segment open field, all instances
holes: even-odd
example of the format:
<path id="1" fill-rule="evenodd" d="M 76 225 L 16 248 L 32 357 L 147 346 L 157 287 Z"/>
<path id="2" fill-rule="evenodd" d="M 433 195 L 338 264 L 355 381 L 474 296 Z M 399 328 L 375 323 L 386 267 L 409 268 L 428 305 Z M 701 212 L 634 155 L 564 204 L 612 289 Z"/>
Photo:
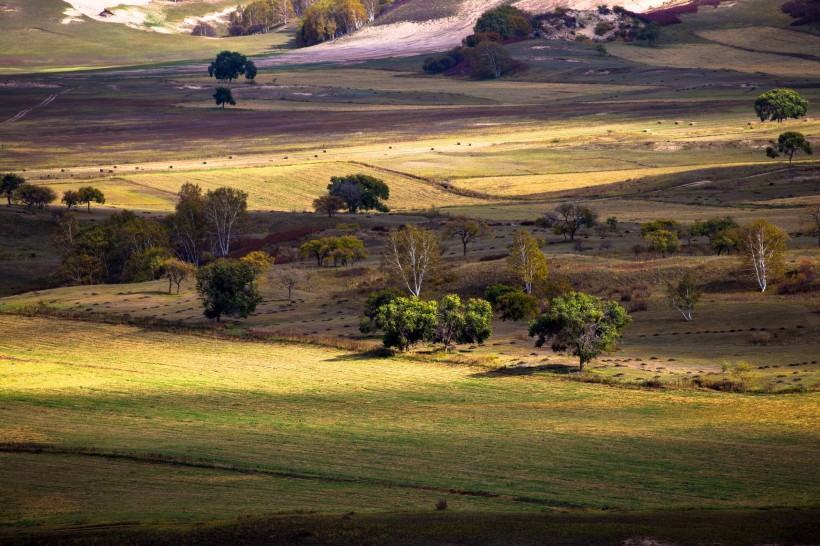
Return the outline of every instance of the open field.
<path id="1" fill-rule="evenodd" d="M 223 517 L 298 510 L 345 511 L 428 510 L 443 495 L 455 511 L 515 511 L 574 506 L 593 508 L 746 508 L 783 505 L 808 507 L 817 504 L 818 395 L 767 397 L 715 393 L 621 390 L 536 376 L 496 376 L 479 367 L 405 359 L 379 359 L 316 347 L 245 342 L 88 323 L 3 316 L 0 320 L 5 334 L 1 340 L 0 437 L 5 443 L 0 521 L 53 528 L 125 520 L 155 523 L 206 517 L 217 509 Z M 127 476 L 129 495 L 106 485 L 108 475 Z M 15 450 L 44 443 L 53 453 L 12 455 Z M 450 489 L 500 494 L 485 498 L 446 492 Z M 45 490 L 30 479 L 47 474 L 53 476 Z M 94 453 L 119 453 L 109 461 L 93 459 Z M 165 468 L 163 460 L 182 464 Z"/>

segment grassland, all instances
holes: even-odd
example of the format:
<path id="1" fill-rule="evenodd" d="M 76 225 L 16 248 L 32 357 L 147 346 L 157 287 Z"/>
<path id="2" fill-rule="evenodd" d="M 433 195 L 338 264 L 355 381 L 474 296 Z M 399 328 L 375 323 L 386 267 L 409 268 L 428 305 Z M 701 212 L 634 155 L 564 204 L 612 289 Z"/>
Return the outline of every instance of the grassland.
<path id="1" fill-rule="evenodd" d="M 218 512 L 225 518 L 299 510 L 322 512 L 428 510 L 443 495 L 455 511 L 519 511 L 576 506 L 591 508 L 747 508 L 784 505 L 810 507 L 818 500 L 816 465 L 818 394 L 778 397 L 680 392 L 627 391 L 536 376 L 496 376 L 479 367 L 405 359 L 380 359 L 317 347 L 234 341 L 88 323 L 3 316 L 0 436 L 4 443 L 1 522 L 53 528 L 118 521 L 156 523 L 203 518 Z M 39 444 L 49 445 L 47 453 L 24 453 Z M 498 496 L 474 497 L 457 491 L 477 491 Z"/>

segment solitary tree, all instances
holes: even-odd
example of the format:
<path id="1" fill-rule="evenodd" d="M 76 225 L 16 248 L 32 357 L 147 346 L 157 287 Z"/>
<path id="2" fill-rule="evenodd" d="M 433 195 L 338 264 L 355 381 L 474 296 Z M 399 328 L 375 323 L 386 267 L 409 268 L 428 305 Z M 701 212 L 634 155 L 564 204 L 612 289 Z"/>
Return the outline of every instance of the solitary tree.
<path id="1" fill-rule="evenodd" d="M 275 273 L 275 278 L 279 285 L 287 290 L 288 296 L 288 300 L 292 302 L 292 290 L 298 286 L 302 285 L 308 278 L 308 273 L 303 270 L 303 269 L 295 267 L 286 267 L 284 268 L 279 268 Z"/>
<path id="2" fill-rule="evenodd" d="M 87 204 L 87 211 L 90 212 L 90 207 L 91 201 L 100 204 L 105 204 L 105 198 L 103 192 L 96 188 L 89 186 L 82 187 L 78 190 L 79 202 Z"/>
<path id="3" fill-rule="evenodd" d="M 514 233 L 512 242 L 509 247 L 510 253 L 507 259 L 507 267 L 514 276 L 521 280 L 524 291 L 528 294 L 532 293 L 534 283 L 546 280 L 548 271 L 547 261 L 540 249 L 540 241 L 533 236 L 526 229 L 519 229 Z"/>
<path id="4" fill-rule="evenodd" d="M 784 262 L 783 255 L 786 248 L 787 234 L 768 222 L 761 219 L 744 226 L 740 229 L 739 238 L 739 251 L 741 263 L 750 269 L 762 292 L 766 290 L 769 281 L 782 273 L 784 268 Z"/>
<path id="5" fill-rule="evenodd" d="M 211 62 L 208 68 L 209 76 L 213 77 L 221 81 L 231 81 L 244 74 L 249 81 L 255 78 L 257 71 L 253 62 L 247 59 L 247 57 L 237 52 L 223 51 L 216 55 L 215 60 Z"/>
<path id="6" fill-rule="evenodd" d="M 790 164 L 795 153 L 800 152 L 810 155 L 813 153 L 811 143 L 807 141 L 802 133 L 794 131 L 789 131 L 780 134 L 777 141 L 771 141 L 770 144 L 766 149 L 766 155 L 771 158 L 776 158 L 782 155 L 788 157 Z"/>
<path id="7" fill-rule="evenodd" d="M 380 179 L 364 174 L 354 174 L 340 177 L 332 177 L 328 189 L 329 195 L 341 198 L 346 204 L 349 211 L 354 214 L 360 210 L 377 210 L 381 212 L 388 212 L 389 208 L 381 200 L 389 200 L 389 187 Z"/>
<path id="8" fill-rule="evenodd" d="M 425 279 L 432 275 L 439 264 L 440 256 L 440 247 L 438 238 L 434 232 L 426 229 L 410 225 L 400 230 L 391 230 L 384 248 L 384 264 L 392 273 L 413 296 L 419 297 Z"/>
<path id="9" fill-rule="evenodd" d="M 698 291 L 692 278 L 687 274 L 676 283 L 670 281 L 666 283 L 667 296 L 670 306 L 680 312 L 685 321 L 693 321 L 693 309 L 700 299 L 701 293 L 702 292 Z"/>
<path id="10" fill-rule="evenodd" d="M 66 190 L 64 193 L 61 201 L 66 205 L 68 209 L 78 205 L 81 201 L 80 200 L 80 196 L 78 192 L 74 190 Z"/>
<path id="11" fill-rule="evenodd" d="M 238 236 L 244 225 L 247 215 L 247 193 L 242 191 L 227 187 L 221 187 L 214 190 L 209 190 L 204 197 L 202 204 L 202 213 L 206 221 L 213 243 L 214 254 L 219 257 L 227 256 L 230 251 L 231 244 Z"/>
<path id="12" fill-rule="evenodd" d="M 643 41 L 647 41 L 650 45 L 654 45 L 657 41 L 660 35 L 660 25 L 654 22 L 649 22 L 639 29 L 636 36 L 638 40 Z"/>
<path id="13" fill-rule="evenodd" d="M 6 173 L 0 179 L 0 194 L 5 195 L 9 205 L 11 205 L 12 199 L 16 190 L 21 186 L 27 182 L 23 177 L 13 173 Z"/>
<path id="14" fill-rule="evenodd" d="M 169 281 L 169 289 L 168 293 L 171 294 L 172 286 L 176 284 L 176 293 L 179 294 L 180 286 L 185 279 L 194 277 L 196 273 L 195 266 L 187 262 L 174 258 L 170 258 L 165 261 L 162 266 L 161 271 L 162 278 Z"/>
<path id="15" fill-rule="evenodd" d="M 340 197 L 333 195 L 324 195 L 317 198 L 313 201 L 313 207 L 316 213 L 326 213 L 330 217 L 345 207 L 345 201 Z"/>
<path id="16" fill-rule="evenodd" d="M 766 92 L 762 93 L 754 103 L 755 112 L 761 121 L 771 120 L 781 122 L 785 119 L 794 118 L 800 118 L 806 114 L 808 107 L 808 101 L 804 99 L 796 92 L 790 89 L 784 88 L 776 88 Z"/>
<path id="17" fill-rule="evenodd" d="M 463 255 L 466 256 L 467 246 L 472 241 L 492 236 L 493 232 L 491 228 L 485 223 L 478 221 L 463 219 L 459 219 L 448 223 L 444 228 L 443 236 L 447 238 L 457 237 L 461 242 L 463 247 Z"/>
<path id="18" fill-rule="evenodd" d="M 582 293 L 572 292 L 552 300 L 548 311 L 531 322 L 529 328 L 529 335 L 536 338 L 535 347 L 542 347 L 545 343 L 549 343 L 553 351 L 571 350 L 573 355 L 579 357 L 581 372 L 585 364 L 603 353 L 614 349 L 623 329 L 631 320 L 625 309 L 617 303 Z"/>
<path id="19" fill-rule="evenodd" d="M 239 259 L 240 261 L 250 266 L 254 273 L 254 279 L 258 279 L 263 277 L 268 272 L 275 262 L 275 258 L 265 251 L 253 251 Z"/>
<path id="20" fill-rule="evenodd" d="M 217 87 L 213 96 L 217 105 L 221 105 L 222 108 L 225 108 L 225 104 L 236 105 L 236 101 L 233 97 L 232 92 L 230 88 L 222 87 Z"/>
<path id="21" fill-rule="evenodd" d="M 597 221 L 597 213 L 590 207 L 577 203 L 563 203 L 555 208 L 554 211 L 547 213 L 541 218 L 536 221 L 537 225 L 544 227 L 551 228 L 555 234 L 564 236 L 565 240 L 569 237 L 569 240 L 573 240 L 578 230 L 584 227 L 592 228 Z"/>
<path id="22" fill-rule="evenodd" d="M 262 299 L 253 285 L 254 273 L 250 266 L 237 260 L 220 259 L 198 270 L 196 276 L 197 280 L 196 287 L 203 304 L 205 316 L 219 322 L 222 316 L 238 316 L 245 318 L 254 311 Z"/>
<path id="23" fill-rule="evenodd" d="M 499 78 L 514 68 L 514 62 L 504 46 L 500 43 L 492 41 L 483 41 L 474 48 L 468 49 L 468 57 L 471 63 L 471 75 L 476 79 Z"/>

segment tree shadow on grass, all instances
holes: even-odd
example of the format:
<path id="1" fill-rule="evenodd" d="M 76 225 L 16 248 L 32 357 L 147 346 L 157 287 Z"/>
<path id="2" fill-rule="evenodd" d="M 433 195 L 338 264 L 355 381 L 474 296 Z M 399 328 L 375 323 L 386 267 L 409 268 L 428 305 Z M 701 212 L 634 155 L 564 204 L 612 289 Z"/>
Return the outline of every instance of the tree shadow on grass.
<path id="1" fill-rule="evenodd" d="M 493 378 L 504 377 L 527 376 L 543 372 L 565 375 L 579 371 L 578 367 L 564 364 L 543 364 L 545 365 L 531 366 L 503 367 L 488 371 L 472 374 L 471 377 L 480 377 Z"/>

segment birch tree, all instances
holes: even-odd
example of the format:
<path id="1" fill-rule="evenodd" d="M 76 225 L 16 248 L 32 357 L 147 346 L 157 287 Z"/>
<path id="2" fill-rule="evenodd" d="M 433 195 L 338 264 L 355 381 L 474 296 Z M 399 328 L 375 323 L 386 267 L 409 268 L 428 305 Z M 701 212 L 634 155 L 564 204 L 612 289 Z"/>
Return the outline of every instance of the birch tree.
<path id="1" fill-rule="evenodd" d="M 507 259 L 507 265 L 511 273 L 522 281 L 524 290 L 528 295 L 532 293 L 534 283 L 546 280 L 548 271 L 546 258 L 540 249 L 540 241 L 524 229 L 519 229 L 514 233 L 512 243 L 509 247 L 510 253 Z"/>
<path id="2" fill-rule="evenodd" d="M 231 244 L 239 235 L 246 219 L 247 213 L 247 193 L 236 189 L 225 187 L 221 187 L 207 192 L 204 199 L 202 210 L 209 228 L 213 243 L 213 252 L 218 257 L 229 255 Z"/>
<path id="3" fill-rule="evenodd" d="M 386 266 L 399 280 L 406 289 L 415 297 L 420 295 L 424 280 L 433 274 L 440 261 L 440 249 L 439 240 L 435 233 L 429 230 L 413 226 L 408 226 L 400 230 L 392 230 L 389 234 L 384 253 L 384 262 Z"/>
<path id="4" fill-rule="evenodd" d="M 701 293 L 697 289 L 693 280 L 689 275 L 685 275 L 678 283 L 667 282 L 666 287 L 668 300 L 671 307 L 680 312 L 685 321 L 693 321 L 693 309 L 700 299 Z"/>
<path id="5" fill-rule="evenodd" d="M 740 231 L 740 239 L 739 253 L 742 264 L 750 269 L 762 292 L 764 293 L 770 280 L 783 273 L 784 261 L 783 255 L 786 248 L 787 234 L 768 222 L 761 219 L 742 227 Z"/>

